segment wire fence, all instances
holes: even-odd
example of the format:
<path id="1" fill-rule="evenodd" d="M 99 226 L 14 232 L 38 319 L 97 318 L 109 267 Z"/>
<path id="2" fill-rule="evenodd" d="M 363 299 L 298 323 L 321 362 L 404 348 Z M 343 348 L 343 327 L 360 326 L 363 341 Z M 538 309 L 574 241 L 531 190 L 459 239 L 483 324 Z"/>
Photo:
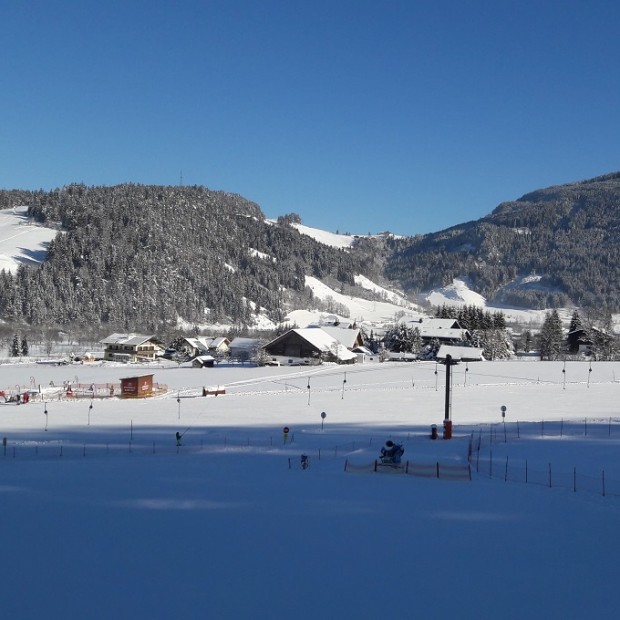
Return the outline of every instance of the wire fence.
<path id="1" fill-rule="evenodd" d="M 420 462 L 408 460 L 400 464 L 383 464 L 378 460 L 368 463 L 361 464 L 351 463 L 346 459 L 344 467 L 344 472 L 361 473 L 368 473 L 372 472 L 384 474 L 405 474 L 411 476 L 452 480 L 467 481 L 471 481 L 471 468 L 469 463 L 461 464 L 447 464 L 439 462 L 432 463 L 428 462 Z"/>
<path id="2" fill-rule="evenodd" d="M 102 457 L 113 455 L 120 456 L 128 454 L 146 455 L 151 454 L 195 454 L 218 451 L 246 450 L 267 452 L 271 451 L 298 456 L 303 453 L 313 460 L 325 460 L 345 458 L 349 454 L 368 447 L 374 442 L 372 438 L 346 442 L 324 447 L 303 448 L 295 443 L 295 436 L 292 432 L 285 438 L 280 435 L 238 437 L 220 433 L 216 433 L 187 441 L 183 440 L 177 445 L 175 435 L 171 434 L 170 439 L 164 439 L 160 436 L 151 440 L 138 439 L 140 432 L 137 428 L 125 441 L 117 439 L 107 442 L 80 442 L 76 440 L 51 440 L 47 441 L 13 440 L 2 438 L 0 446 L 0 457 L 7 459 L 40 459 Z"/>
<path id="3" fill-rule="evenodd" d="M 607 497 L 620 497 L 620 478 L 617 473 L 603 469 L 598 473 L 586 472 L 576 466 L 561 466 L 498 454 L 503 448 L 502 444 L 518 443 L 522 440 L 543 437 L 581 437 L 587 440 L 606 440 L 614 438 L 620 441 L 620 418 L 585 418 L 579 421 L 566 421 L 514 422 L 455 427 L 455 433 L 469 438 L 469 447 L 463 463 L 409 460 L 396 467 L 382 466 L 379 461 L 355 462 L 377 441 L 372 437 L 361 437 L 356 440 L 323 445 L 310 446 L 297 442 L 294 433 L 283 435 L 273 434 L 242 437 L 219 432 L 192 438 L 177 446 L 173 434 L 168 438 L 158 434 L 152 438 L 140 437 L 138 431 L 128 435 L 125 441 L 117 437 L 108 442 L 84 442 L 62 439 L 41 441 L 1 439 L 0 454 L 3 460 L 104 458 L 111 456 L 142 455 L 187 455 L 221 451 L 258 452 L 271 453 L 284 456 L 289 468 L 307 469 L 315 461 L 344 460 L 344 472 L 357 473 L 401 474 L 419 477 L 449 480 L 471 480 L 472 472 L 507 482 L 566 489 L 571 491 L 592 493 Z M 304 467 L 301 456 L 306 456 Z"/>
<path id="4" fill-rule="evenodd" d="M 620 440 L 620 418 L 586 418 L 568 421 L 560 420 L 533 422 L 520 422 L 491 424 L 459 429 L 470 431 L 470 464 L 477 473 L 508 482 L 530 484 L 552 488 L 562 488 L 577 492 L 594 493 L 603 496 L 620 497 L 620 478 L 616 472 L 612 476 L 602 468 L 598 474 L 584 473 L 575 465 L 568 468 L 558 466 L 550 462 L 545 465 L 538 462 L 533 464 L 526 458 L 512 458 L 508 456 L 494 456 L 493 449 L 501 444 L 518 443 L 520 439 L 571 437 L 587 440 L 608 440 L 612 438 Z"/>
<path id="5" fill-rule="evenodd" d="M 489 424 L 463 425 L 458 427 L 459 432 L 469 432 L 487 445 L 491 445 L 495 443 L 506 443 L 524 437 L 584 437 L 604 439 L 615 438 L 620 439 L 620 418 L 616 417 L 600 418 L 585 418 L 578 420 L 545 420 L 534 422 L 502 422 Z"/>

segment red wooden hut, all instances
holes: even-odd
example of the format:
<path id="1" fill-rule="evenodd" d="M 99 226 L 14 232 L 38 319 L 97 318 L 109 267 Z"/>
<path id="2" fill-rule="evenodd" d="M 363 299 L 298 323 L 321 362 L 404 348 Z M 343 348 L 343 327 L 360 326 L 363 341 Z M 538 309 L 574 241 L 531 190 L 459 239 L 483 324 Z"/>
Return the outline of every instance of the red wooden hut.
<path id="1" fill-rule="evenodd" d="M 126 378 L 121 378 L 121 398 L 143 398 L 152 396 L 153 392 L 153 374 L 149 374 Z"/>

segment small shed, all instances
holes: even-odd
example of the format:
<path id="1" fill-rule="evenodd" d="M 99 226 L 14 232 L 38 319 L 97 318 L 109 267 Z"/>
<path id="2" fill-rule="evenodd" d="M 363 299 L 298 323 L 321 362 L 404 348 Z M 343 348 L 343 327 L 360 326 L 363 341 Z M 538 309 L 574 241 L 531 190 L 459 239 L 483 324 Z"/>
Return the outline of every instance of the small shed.
<path id="1" fill-rule="evenodd" d="M 153 392 L 153 374 L 149 374 L 132 377 L 121 378 L 121 398 L 143 398 L 152 396 Z"/>
<path id="2" fill-rule="evenodd" d="M 215 358 L 210 355 L 200 355 L 192 360 L 192 366 L 198 368 L 204 368 L 206 367 L 211 368 L 214 366 Z"/>

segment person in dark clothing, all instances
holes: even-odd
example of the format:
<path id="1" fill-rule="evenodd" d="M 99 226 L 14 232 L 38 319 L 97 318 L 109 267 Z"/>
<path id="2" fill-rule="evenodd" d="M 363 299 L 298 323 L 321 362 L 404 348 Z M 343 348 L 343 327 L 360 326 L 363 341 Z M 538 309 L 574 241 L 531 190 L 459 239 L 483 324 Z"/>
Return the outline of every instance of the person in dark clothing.
<path id="1" fill-rule="evenodd" d="M 180 446 L 181 446 L 181 441 L 182 437 L 181 433 L 177 431 L 176 434 L 176 443 L 177 447 Z"/>

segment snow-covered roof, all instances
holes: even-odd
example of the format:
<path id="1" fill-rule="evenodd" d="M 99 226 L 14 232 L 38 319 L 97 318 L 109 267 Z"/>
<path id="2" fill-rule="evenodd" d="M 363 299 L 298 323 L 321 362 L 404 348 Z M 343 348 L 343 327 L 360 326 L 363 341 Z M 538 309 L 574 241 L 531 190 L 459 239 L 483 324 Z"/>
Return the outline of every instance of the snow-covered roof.
<path id="1" fill-rule="evenodd" d="M 409 327 L 413 329 L 417 328 L 423 338 L 428 339 L 435 338 L 440 339 L 459 340 L 467 330 L 457 327 L 459 322 L 455 319 L 429 317 L 417 320 L 411 320 L 403 319 L 403 322 Z"/>
<path id="2" fill-rule="evenodd" d="M 359 336 L 360 330 L 358 329 L 343 328 L 334 326 L 328 326 L 327 325 L 319 327 L 321 329 L 334 338 L 348 349 L 352 349 L 354 347 Z"/>
<path id="3" fill-rule="evenodd" d="M 421 337 L 428 339 L 437 338 L 437 339 L 460 340 L 465 332 L 465 330 L 459 329 L 433 328 L 420 328 L 420 333 Z"/>
<path id="4" fill-rule="evenodd" d="M 120 344 L 124 345 L 137 346 L 151 340 L 156 340 L 155 335 L 145 335 L 133 333 L 114 333 L 99 342 L 107 345 L 116 344 Z"/>
<path id="5" fill-rule="evenodd" d="M 420 317 L 416 319 L 412 319 L 409 317 L 403 317 L 401 320 L 402 323 L 406 323 L 409 327 L 413 328 L 418 327 L 421 331 L 422 328 L 431 329 L 448 329 L 455 328 L 459 325 L 457 319 L 453 318 Z"/>
<path id="6" fill-rule="evenodd" d="M 217 348 L 222 346 L 223 345 L 227 345 L 231 342 L 225 337 L 216 337 L 212 339 L 211 340 L 209 344 L 209 348 Z"/>
<path id="7" fill-rule="evenodd" d="M 441 345 L 437 353 L 436 358 L 439 360 L 445 360 L 448 355 L 450 355 L 453 361 L 478 361 L 483 360 L 483 350 L 482 348 Z"/>
<path id="8" fill-rule="evenodd" d="M 350 351 L 322 328 L 298 328 L 291 330 L 297 334 L 319 350 L 325 353 L 333 353 L 340 361 L 345 361 L 357 359 L 356 355 Z"/>
<path id="9" fill-rule="evenodd" d="M 189 345 L 198 350 L 207 351 L 209 347 L 211 339 L 203 337 L 187 337 L 183 339 L 189 344 Z"/>

